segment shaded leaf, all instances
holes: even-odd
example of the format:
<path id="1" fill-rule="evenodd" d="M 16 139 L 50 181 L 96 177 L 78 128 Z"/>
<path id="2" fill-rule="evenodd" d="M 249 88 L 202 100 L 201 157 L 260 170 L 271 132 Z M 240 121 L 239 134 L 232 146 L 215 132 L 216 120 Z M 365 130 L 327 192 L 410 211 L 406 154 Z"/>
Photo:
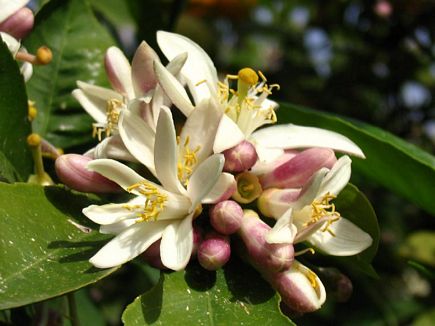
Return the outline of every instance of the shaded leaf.
<path id="1" fill-rule="evenodd" d="M 12 185 L 0 183 L 0 228 L 1 232 L 0 249 L 2 256 L 0 263 L 0 309 L 16 307 L 43 300 L 72 291 L 94 282 L 112 273 L 116 269 L 109 269 L 103 270 L 94 268 L 87 260 L 107 241 L 108 237 L 92 229 L 93 225 L 81 214 L 81 209 L 96 201 L 85 195 L 68 191 L 63 188 L 54 186 L 48 187 L 19 183 Z"/>
<path id="2" fill-rule="evenodd" d="M 419 231 L 411 233 L 406 239 L 405 242 L 401 245 L 399 249 L 399 253 L 406 258 L 418 261 L 418 262 L 426 264 L 430 266 L 435 267 L 435 232 L 431 231 Z"/>
<path id="3" fill-rule="evenodd" d="M 348 137 L 361 147 L 366 156 L 365 160 L 353 158 L 353 168 L 359 172 L 383 186 L 415 203 L 430 213 L 435 214 L 435 202 L 432 197 L 435 192 L 435 157 L 413 145 L 383 130 L 361 122 L 353 121 L 329 114 L 293 105 L 282 103 L 278 115 L 278 121 L 282 123 L 289 122 L 328 129 L 338 132 Z"/>
<path id="4" fill-rule="evenodd" d="M 90 7 L 85 0 L 69 0 L 65 1 L 53 0 L 43 7 L 36 17 L 35 28 L 25 42 L 27 48 L 33 53 L 41 45 L 48 45 L 53 53 L 53 60 L 49 65 L 36 68 L 33 76 L 28 84 L 29 98 L 36 102 L 38 116 L 34 123 L 34 130 L 58 147 L 64 148 L 82 144 L 92 141 L 91 133 L 93 120 L 81 107 L 79 103 L 71 96 L 71 91 L 76 88 L 76 81 L 80 80 L 102 86 L 107 85 L 103 62 L 104 54 L 107 48 L 113 45 L 114 41 L 107 31 L 101 26 L 94 16 Z"/>
<path id="5" fill-rule="evenodd" d="M 26 138 L 31 132 L 30 124 L 27 118 L 28 110 L 27 98 L 24 81 L 16 62 L 12 57 L 6 45 L 0 40 L 0 109 L 1 113 L 0 126 L 0 178 L 9 182 L 20 181 L 25 181 L 32 171 L 33 165 L 31 154 L 27 145 Z"/>
<path id="6" fill-rule="evenodd" d="M 166 325 L 259 325 L 263 324 L 274 325 L 288 325 L 293 323 L 279 311 L 279 297 L 261 277 L 252 268 L 237 261 L 232 261 L 222 269 L 215 272 L 206 271 L 196 264 L 192 262 L 185 271 L 169 273 L 163 273 L 159 282 L 154 288 L 138 298 L 125 309 L 122 319 L 126 326 L 137 325 L 147 325 L 156 323 Z"/>

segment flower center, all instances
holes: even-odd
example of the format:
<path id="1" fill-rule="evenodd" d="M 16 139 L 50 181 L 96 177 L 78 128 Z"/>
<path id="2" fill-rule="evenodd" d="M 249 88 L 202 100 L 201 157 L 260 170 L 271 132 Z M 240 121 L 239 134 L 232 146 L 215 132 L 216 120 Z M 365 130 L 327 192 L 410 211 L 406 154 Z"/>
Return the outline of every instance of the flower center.
<path id="1" fill-rule="evenodd" d="M 138 217 L 137 222 L 149 221 L 150 220 L 156 221 L 159 215 L 164 208 L 168 197 L 166 194 L 162 194 L 156 186 L 149 182 L 145 180 L 127 187 L 126 191 L 131 192 L 135 190 L 140 194 L 145 197 L 145 201 L 143 205 L 124 205 L 124 209 L 125 208 L 131 211 L 133 210 L 142 209 L 142 212 L 138 213 Z"/>
<path id="2" fill-rule="evenodd" d="M 118 126 L 119 116 L 124 106 L 123 102 L 119 100 L 115 99 L 109 99 L 106 104 L 106 124 L 93 123 L 93 137 L 97 137 L 99 141 L 101 141 L 103 132 L 105 133 L 105 137 L 111 136 L 113 132 L 118 132 Z"/>
<path id="3" fill-rule="evenodd" d="M 199 144 L 193 151 L 190 145 L 190 138 L 191 137 L 187 136 L 184 143 L 180 149 L 180 154 L 178 159 L 177 168 L 177 174 L 178 178 L 183 185 L 187 186 L 190 177 L 193 171 L 193 167 L 197 164 L 198 160 L 197 158 L 197 154 L 200 149 Z M 177 142 L 180 147 L 180 137 L 177 137 Z"/>
<path id="4" fill-rule="evenodd" d="M 328 192 L 324 196 L 319 199 L 313 201 L 311 205 L 312 211 L 312 215 L 310 221 L 304 224 L 304 226 L 308 226 L 317 222 L 321 219 L 326 219 L 326 225 L 320 230 L 323 232 L 329 232 L 333 237 L 336 234 L 329 228 L 332 224 L 340 219 L 340 213 L 335 210 L 335 205 L 330 201 L 336 198 L 336 196 Z"/>
<path id="5" fill-rule="evenodd" d="M 237 189 L 235 193 L 231 196 L 237 201 L 244 204 L 252 202 L 260 196 L 262 192 L 262 188 L 257 176 L 249 172 L 244 172 L 236 175 Z"/>

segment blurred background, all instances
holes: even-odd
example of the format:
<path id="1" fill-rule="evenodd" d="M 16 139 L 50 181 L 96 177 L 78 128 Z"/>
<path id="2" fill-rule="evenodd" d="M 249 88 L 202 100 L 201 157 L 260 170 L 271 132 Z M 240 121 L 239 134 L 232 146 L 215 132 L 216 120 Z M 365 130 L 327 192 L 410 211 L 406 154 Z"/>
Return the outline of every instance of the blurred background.
<path id="1" fill-rule="evenodd" d="M 278 83 L 282 89 L 273 93 L 273 99 L 292 103 L 366 122 L 384 129 L 434 154 L 435 136 L 435 2 L 427 0 L 399 1 L 376 0 L 372 1 L 344 0 L 334 1 L 236 0 L 126 0 L 91 0 L 92 5 L 98 17 L 117 37 L 125 52 L 131 56 L 141 40 L 145 40 L 156 49 L 155 32 L 160 29 L 175 31 L 189 37 L 201 45 L 211 56 L 219 72 L 233 74 L 246 65 L 261 70 L 271 83 Z M 319 276 L 327 283 L 332 279 L 327 302 L 320 311 L 294 320 L 301 325 L 435 325 L 435 298 L 434 294 L 435 240 L 430 230 L 435 230 L 434 218 L 409 202 L 374 184 L 368 182 L 355 173 L 352 179 L 368 197 L 376 210 L 381 230 L 381 240 L 378 253 L 373 264 L 380 278 L 373 278 L 344 271 L 353 283 L 353 294 L 349 297 L 349 281 L 330 270 Z M 114 311 L 117 289 L 113 289 L 113 281 L 106 280 L 92 289 L 94 298 L 113 323 L 120 322 Z M 128 272 L 114 276 L 122 279 Z"/>

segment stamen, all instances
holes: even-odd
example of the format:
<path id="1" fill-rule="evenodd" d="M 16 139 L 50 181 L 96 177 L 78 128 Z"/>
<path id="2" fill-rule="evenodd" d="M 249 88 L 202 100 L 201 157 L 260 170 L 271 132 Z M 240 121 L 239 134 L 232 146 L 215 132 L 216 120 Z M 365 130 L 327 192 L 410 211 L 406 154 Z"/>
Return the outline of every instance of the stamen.
<path id="1" fill-rule="evenodd" d="M 36 54 L 36 55 L 22 51 L 20 51 L 15 55 L 15 59 L 19 61 L 23 61 L 28 62 L 35 65 L 45 65 L 51 62 L 52 58 L 52 54 L 51 50 L 47 47 L 45 46 L 41 46 L 43 47 L 38 48 Z"/>
<path id="2" fill-rule="evenodd" d="M 36 118 L 37 114 L 37 109 L 35 105 L 35 102 L 33 101 L 28 100 L 28 119 L 30 122 L 34 120 Z"/>
<path id="3" fill-rule="evenodd" d="M 329 232 L 333 237 L 336 234 L 329 228 L 332 224 L 340 219 L 340 213 L 335 210 L 335 205 L 329 202 L 337 197 L 336 196 L 327 192 L 324 196 L 317 200 L 314 200 L 311 205 L 312 209 L 312 215 L 310 221 L 304 223 L 304 226 L 308 226 L 313 224 L 317 222 L 323 218 L 327 218 L 325 226 L 320 230 L 323 232 Z"/>
<path id="4" fill-rule="evenodd" d="M 314 249 L 310 247 L 311 248 L 307 248 L 294 253 L 295 256 L 299 256 L 304 254 L 308 252 L 312 254 L 315 254 L 315 250 Z"/>
<path id="5" fill-rule="evenodd" d="M 202 80 L 196 83 L 195 86 L 198 86 L 204 83 L 206 83 L 206 82 L 205 78 L 204 80 Z"/>
<path id="6" fill-rule="evenodd" d="M 132 211 L 137 209 L 142 208 L 143 210 L 138 216 L 137 222 L 149 221 L 150 220 L 156 221 L 158 217 L 164 208 L 167 200 L 167 195 L 160 192 L 158 188 L 148 181 L 145 180 L 127 187 L 126 191 L 131 192 L 135 190 L 145 197 L 145 201 L 143 205 L 123 205 L 124 208 Z"/>
<path id="7" fill-rule="evenodd" d="M 182 155 L 179 156 L 179 160 L 177 164 L 177 175 L 179 180 L 186 186 L 187 186 L 190 177 L 193 172 L 193 167 L 197 164 L 198 160 L 197 158 L 197 154 L 201 148 L 199 145 L 193 150 L 189 147 L 190 142 L 190 138 L 191 137 L 187 136 L 184 142 L 183 147 L 181 151 Z M 178 136 L 177 142 L 179 145 L 180 141 Z"/>
<path id="8" fill-rule="evenodd" d="M 240 70 L 239 69 L 238 75 L 239 81 L 241 81 L 251 86 L 256 84 L 258 82 L 258 78 L 259 79 L 257 74 L 253 69 L 249 68 L 244 68 Z"/>

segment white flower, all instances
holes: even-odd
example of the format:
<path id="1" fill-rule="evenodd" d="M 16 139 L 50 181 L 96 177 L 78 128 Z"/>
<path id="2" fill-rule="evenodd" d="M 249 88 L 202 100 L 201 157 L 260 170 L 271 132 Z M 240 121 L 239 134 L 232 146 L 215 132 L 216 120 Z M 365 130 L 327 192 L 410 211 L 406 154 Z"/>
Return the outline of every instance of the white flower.
<path id="1" fill-rule="evenodd" d="M 310 183 L 303 188 L 299 197 L 296 201 L 288 203 L 287 210 L 280 216 L 276 216 L 284 208 L 281 206 L 276 208 L 274 217 L 278 219 L 275 225 L 266 238 L 269 243 L 295 243 L 303 241 L 307 241 L 327 254 L 339 256 L 346 256 L 358 254 L 370 246 L 372 242 L 372 237 L 335 211 L 335 206 L 331 202 L 348 183 L 351 172 L 351 159 L 347 156 L 342 156 L 330 170 L 324 168 L 318 171 L 313 177 Z"/>
<path id="2" fill-rule="evenodd" d="M 120 113 L 130 107 L 131 102 L 137 102 L 133 105 L 136 116 L 144 120 L 154 131 L 156 125 L 161 104 L 170 104 L 163 91 L 157 83 L 154 75 L 153 62 L 160 59 L 154 51 L 146 42 L 142 42 L 136 51 L 131 65 L 120 49 L 112 47 L 107 50 L 105 58 L 105 66 L 108 77 L 113 89 L 109 89 L 80 81 L 76 81 L 79 88 L 72 91 L 73 95 L 96 122 L 94 126 L 94 135 L 101 141 L 103 132 L 107 138 L 94 149 L 90 150 L 87 154 L 96 158 L 103 158 L 107 157 L 132 160 L 131 156 L 123 145 L 118 136 L 118 124 Z M 169 63 L 167 69 L 176 75 L 185 61 L 185 56 L 181 55 Z"/>
<path id="3" fill-rule="evenodd" d="M 14 60 L 18 53 L 18 52 L 27 53 L 27 50 L 23 47 L 21 47 L 21 45 L 19 41 L 12 36 L 6 33 L 2 32 L 0 32 L 0 36 L 3 41 L 4 41 L 8 48 L 14 58 Z M 32 63 L 24 61 L 25 62 L 22 62 L 20 67 L 20 71 L 23 76 L 25 81 L 27 82 L 31 77 L 33 72 L 33 68 Z"/>
<path id="4" fill-rule="evenodd" d="M 239 71 L 238 75 L 228 75 L 223 82 L 219 82 L 216 70 L 211 60 L 204 50 L 188 38 L 174 33 L 159 31 L 157 35 L 157 41 L 163 53 L 170 60 L 183 53 L 187 53 L 188 57 L 185 64 L 181 70 L 181 74 L 187 84 L 197 107 L 202 101 L 208 101 L 221 109 L 222 118 L 216 136 L 214 147 L 214 152 L 221 152 L 238 144 L 249 137 L 254 130 L 265 124 L 276 122 L 276 116 L 274 111 L 277 107 L 277 103 L 266 98 L 277 85 L 267 85 L 265 76 L 259 71 L 260 79 L 256 72 L 249 68 L 245 68 Z M 182 84 L 171 75 L 161 64 L 156 63 L 156 74 L 160 84 L 175 105 L 187 116 L 195 109 L 188 96 Z M 237 80 L 237 90 L 231 89 L 230 80 Z"/>
<path id="5" fill-rule="evenodd" d="M 4 21 L 16 12 L 27 4 L 30 0 L 0 0 L 0 9 L 1 7 L 0 14 L 0 23 Z"/>
<path id="6" fill-rule="evenodd" d="M 94 160 L 88 164 L 88 168 L 101 174 L 119 185 L 136 196 L 128 202 L 122 204 L 92 205 L 84 209 L 83 213 L 93 221 L 102 225 L 100 231 L 104 233 L 115 233 L 115 237 L 90 259 L 91 263 L 98 267 L 105 268 L 122 264 L 134 258 L 147 249 L 152 243 L 161 238 L 160 252 L 163 264 L 170 269 L 179 270 L 185 267 L 190 258 L 193 243 L 192 222 L 195 212 L 201 203 L 211 202 L 220 196 L 220 190 L 224 191 L 226 188 L 220 186 L 224 157 L 220 154 L 212 155 L 201 162 L 189 177 L 186 188 L 180 181 L 178 175 L 178 156 L 176 136 L 171 114 L 169 109 L 163 107 L 157 123 L 154 153 L 155 174 L 160 182 L 161 186 L 145 179 L 128 167 L 116 161 L 107 159 Z"/>

